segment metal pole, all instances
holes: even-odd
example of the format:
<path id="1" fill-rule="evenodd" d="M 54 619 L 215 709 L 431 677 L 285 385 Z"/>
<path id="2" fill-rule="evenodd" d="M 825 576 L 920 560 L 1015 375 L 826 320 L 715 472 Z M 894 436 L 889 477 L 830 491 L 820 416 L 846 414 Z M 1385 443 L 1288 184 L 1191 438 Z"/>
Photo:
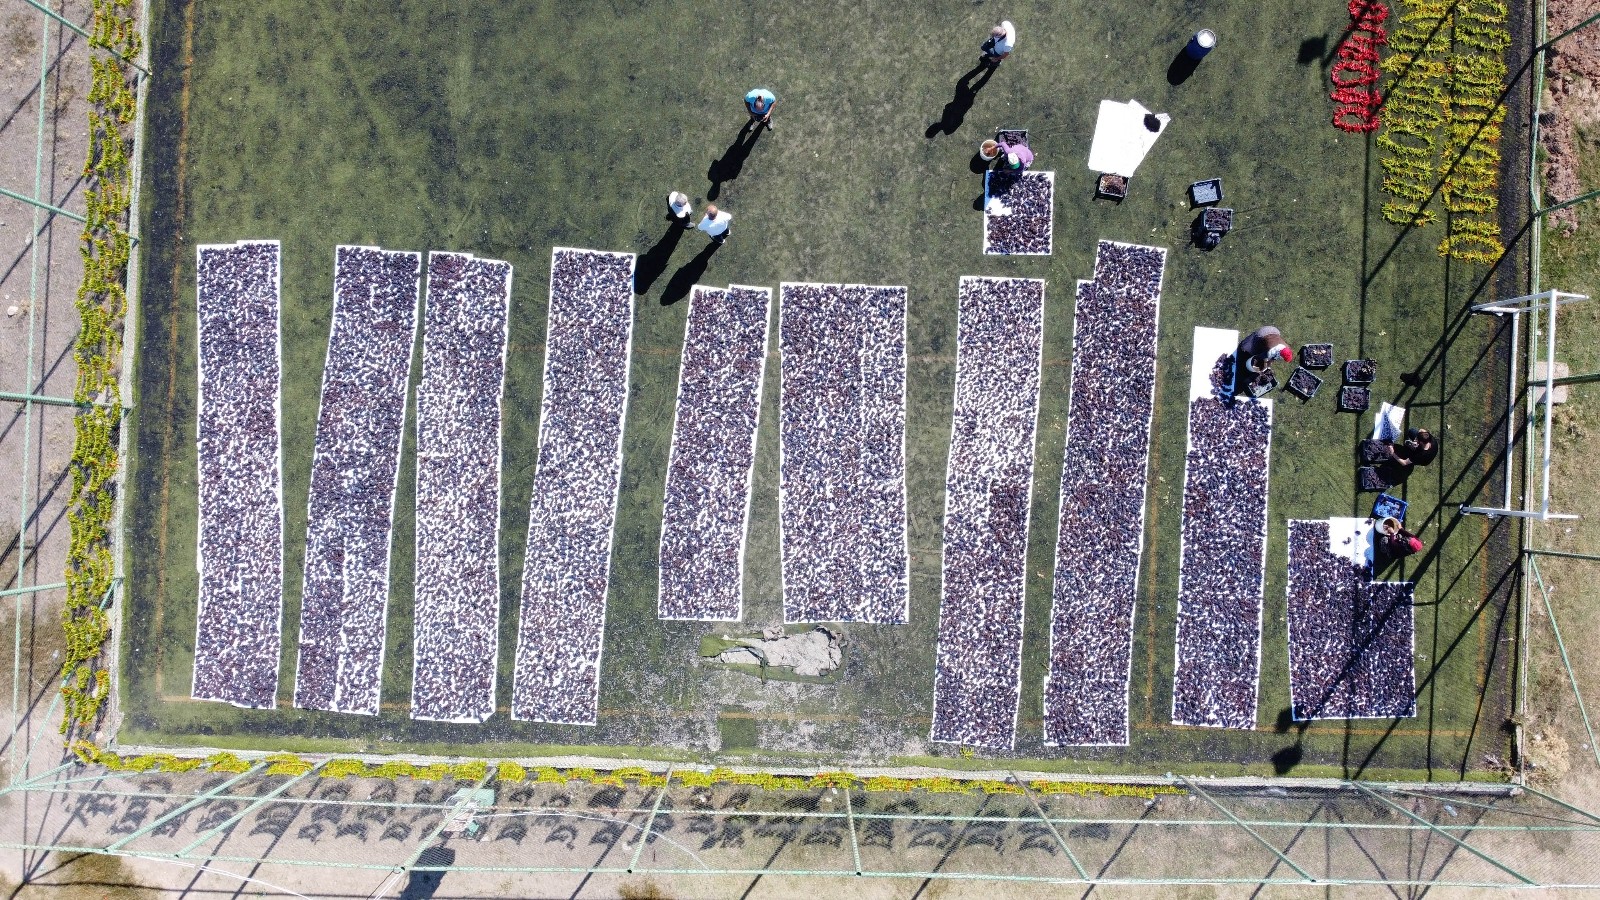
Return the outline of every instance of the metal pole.
<path id="1" fill-rule="evenodd" d="M 1523 784 L 1523 789 L 1570 811 L 1583 816 L 1595 822 L 1600 824 L 1600 817 L 1576 806 L 1537 789 L 1529 785 Z"/>
<path id="2" fill-rule="evenodd" d="M 1548 514 L 1549 508 L 1551 456 L 1553 421 L 1553 379 L 1559 300 L 1559 292 L 1552 291 L 1552 298 L 1548 321 L 1547 334 L 1544 419 L 1542 470 L 1543 487 L 1542 491 L 1541 514 Z"/>
<path id="3" fill-rule="evenodd" d="M 1025 782 L 1012 771 L 1011 776 L 1022 789 L 1036 813 L 1049 829 L 1058 844 L 1082 879 L 1087 882 L 1091 880 L 1087 872 L 1065 842 L 1059 831 L 1044 812 L 1032 791 Z"/>
<path id="4" fill-rule="evenodd" d="M 1578 553 L 1572 552 L 1551 550 L 1535 549 L 1529 549 L 1524 552 L 1530 555 L 1555 557 L 1558 558 L 1567 558 L 1600 562 L 1600 555 Z"/>
<path id="5" fill-rule="evenodd" d="M 1580 375 L 1572 375 L 1555 378 L 1550 383 L 1555 386 L 1562 386 L 1589 383 L 1600 381 L 1600 372 L 1593 372 Z"/>
<path id="6" fill-rule="evenodd" d="M 224 780 L 217 785 L 160 817 L 111 843 L 106 848 L 107 852 L 114 852 L 135 839 L 149 833 L 164 824 L 184 814 L 214 798 L 224 790 L 257 773 L 268 764 L 262 760 L 245 772 Z"/>
<path id="7" fill-rule="evenodd" d="M 670 767 L 665 774 L 665 779 L 657 795 L 634 855 L 628 867 L 628 871 L 631 875 L 641 859 L 644 848 L 653 832 L 653 826 L 670 785 L 672 770 Z"/>
<path id="8" fill-rule="evenodd" d="M 18 780 L 19 773 L 13 773 L 11 780 L 4 787 L 0 787 L 0 797 L 15 790 L 27 791 L 30 786 L 38 781 L 73 767 L 76 763 L 70 760 L 60 764 L 54 768 L 31 779 Z"/>
<path id="9" fill-rule="evenodd" d="M 1576 700 L 1582 721 L 1589 739 L 1589 747 L 1600 765 L 1600 747 L 1596 743 L 1595 734 L 1571 664 L 1569 655 L 1554 614 L 1547 587 L 1543 581 L 1536 559 L 1529 557 L 1529 568 L 1534 576 L 1544 603 L 1561 658 Z"/>
<path id="10" fill-rule="evenodd" d="M 0 598 L 24 595 L 65 588 L 67 586 L 65 582 L 58 582 L 47 584 L 37 585 L 0 590 Z"/>
<path id="11" fill-rule="evenodd" d="M 1359 782 L 1345 782 L 1361 792 L 1409 818 L 1426 826 L 1432 833 L 1436 834 L 1529 886 L 1537 886 L 1537 882 L 1512 869 L 1491 856 L 1440 828 L 1428 820 L 1378 794 Z"/>
<path id="12" fill-rule="evenodd" d="M 0 391 L 0 400 L 34 404 L 87 408 L 98 406 L 104 408 L 113 408 L 114 404 L 97 401 L 82 402 L 69 398 L 4 391 Z"/>
<path id="13" fill-rule="evenodd" d="M 1593 190 L 1570 199 L 1541 209 L 1535 214 L 1535 218 L 1539 218 L 1550 212 L 1556 211 L 1594 199 L 1600 198 L 1600 190 Z"/>
<path id="14" fill-rule="evenodd" d="M 0 195 L 76 221 L 84 225 L 87 221 L 85 217 L 45 202 L 16 192 L 0 186 Z M 34 231 L 37 233 L 37 226 Z"/>
<path id="15" fill-rule="evenodd" d="M 1242 829 L 1264 847 L 1270 851 L 1303 878 L 1307 882 L 1314 883 L 1318 880 L 1296 864 L 1274 845 L 1266 840 L 1257 832 L 1238 818 L 1229 810 L 1214 798 L 1196 785 L 1185 776 L 1179 775 L 1178 777 L 1186 786 L 1209 802 L 1225 815 L 1231 822 Z"/>
<path id="16" fill-rule="evenodd" d="M 844 788 L 847 814 L 847 819 L 856 875 L 861 875 L 863 870 L 853 810 L 850 787 L 848 785 Z"/>
<path id="17" fill-rule="evenodd" d="M 1515 415 L 1519 402 L 1517 390 L 1518 376 L 1519 339 L 1520 315 L 1514 314 L 1511 317 L 1511 357 L 1508 369 L 1506 389 L 1507 397 L 1507 412 L 1505 425 L 1503 507 L 1511 508 L 1513 475 L 1514 471 L 1516 423 Z"/>
<path id="18" fill-rule="evenodd" d="M 33 0 L 23 0 L 30 5 L 42 12 L 62 25 L 85 39 L 90 39 L 90 35 L 79 26 L 44 6 Z M 142 73 L 148 75 L 148 70 L 109 47 L 98 47 L 94 49 L 100 49 Z"/>
<path id="19" fill-rule="evenodd" d="M 25 773 L 34 753 L 46 735 L 56 733 L 47 727 L 41 727 L 30 744 L 21 764 L 18 769 L 19 773 Z M 57 708 L 61 702 L 63 695 L 61 691 L 57 689 L 43 717 L 39 722 L 49 722 L 53 720 Z"/>
<path id="20" fill-rule="evenodd" d="M 1511 509 L 1461 505 L 1458 509 L 1459 514 L 1477 514 L 1493 517 L 1500 516 L 1529 519 L 1536 519 L 1541 521 L 1560 520 L 1575 520 L 1581 517 L 1575 514 L 1544 513 Z"/>
<path id="21" fill-rule="evenodd" d="M 27 583 L 28 540 L 30 512 L 28 474 L 32 468 L 31 458 L 33 409 L 31 403 L 25 403 L 24 407 L 18 514 L 19 518 L 16 587 L 25 587 Z M 28 335 L 23 388 L 33 392 L 35 345 L 39 274 L 39 201 L 17 196 L 35 207 L 30 214 L 29 264 L 30 270 L 30 299 L 28 309 Z M 41 21 L 41 40 L 39 64 L 36 151 L 33 191 L 36 196 L 43 191 L 43 166 L 46 98 L 49 74 L 49 18 Z M 15 595 L 14 612 L 14 650 L 12 664 L 12 718 L 14 735 L 22 729 L 20 682 L 21 678 L 22 622 L 23 600 L 21 595 Z M 19 775 L 26 773 L 18 764 L 19 741 L 13 737 L 10 756 L 12 770 Z M 0 188 L 7 196 L 12 193 Z"/>
<path id="22" fill-rule="evenodd" d="M 210 840 L 225 829 L 241 820 L 250 813 L 309 776 L 319 771 L 326 763 L 320 763 L 300 774 L 294 776 L 274 790 L 260 797 L 240 811 L 213 828 L 174 855 L 180 858 L 185 857 L 192 851 Z"/>

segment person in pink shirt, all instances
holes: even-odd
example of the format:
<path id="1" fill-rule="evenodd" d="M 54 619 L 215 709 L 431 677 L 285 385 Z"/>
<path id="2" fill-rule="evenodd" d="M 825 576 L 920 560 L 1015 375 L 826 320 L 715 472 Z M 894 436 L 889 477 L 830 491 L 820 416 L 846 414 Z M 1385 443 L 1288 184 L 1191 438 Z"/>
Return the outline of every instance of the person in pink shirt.
<path id="1" fill-rule="evenodd" d="M 998 142 L 997 167 L 1020 172 L 1028 169 L 1034 161 L 1034 154 L 1028 146 L 1022 143 L 1010 144 L 1003 142 Z"/>

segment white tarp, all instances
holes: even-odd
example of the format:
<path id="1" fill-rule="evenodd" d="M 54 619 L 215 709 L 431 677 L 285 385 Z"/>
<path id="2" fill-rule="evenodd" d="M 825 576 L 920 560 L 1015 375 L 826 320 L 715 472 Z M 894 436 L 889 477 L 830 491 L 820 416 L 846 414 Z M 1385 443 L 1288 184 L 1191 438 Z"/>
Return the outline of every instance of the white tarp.
<path id="1" fill-rule="evenodd" d="M 1163 113 L 1155 116 L 1158 127 L 1156 131 L 1150 131 L 1144 120 L 1152 112 L 1133 99 L 1125 103 L 1102 99 L 1087 168 L 1098 173 L 1110 173 L 1130 178 L 1170 122 L 1170 116 Z"/>
<path id="2" fill-rule="evenodd" d="M 1219 358 L 1224 355 L 1233 354 L 1239 345 L 1239 331 L 1231 329 L 1223 329 L 1200 326 L 1194 329 L 1192 348 L 1190 391 L 1190 401 L 1215 395 L 1211 382 L 1211 374 Z"/>
<path id="3" fill-rule="evenodd" d="M 1329 528 L 1329 540 L 1328 553 L 1346 559 L 1355 565 L 1370 566 L 1373 561 L 1374 520 L 1370 518 L 1331 517 L 1327 520 Z"/>
<path id="4" fill-rule="evenodd" d="M 1404 433 L 1403 423 L 1407 410 L 1384 401 L 1375 419 L 1372 440 L 1397 442 L 1402 438 Z"/>

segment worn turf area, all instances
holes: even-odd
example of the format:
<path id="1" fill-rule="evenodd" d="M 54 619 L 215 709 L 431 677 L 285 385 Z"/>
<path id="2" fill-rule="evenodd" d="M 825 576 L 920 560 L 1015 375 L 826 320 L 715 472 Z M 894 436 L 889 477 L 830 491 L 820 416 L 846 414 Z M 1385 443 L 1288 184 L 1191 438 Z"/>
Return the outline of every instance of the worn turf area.
<path id="1" fill-rule="evenodd" d="M 1513 526 L 1456 516 L 1455 503 L 1498 501 L 1499 325 L 1462 316 L 1467 303 L 1521 287 L 1518 268 L 1449 265 L 1434 252 L 1442 228 L 1403 232 L 1381 222 L 1376 150 L 1329 125 L 1327 66 L 1349 16 L 1343 3 L 1282 0 L 1209 9 L 1202 23 L 1174 0 L 1139 7 L 1017 2 L 1003 12 L 1020 27 L 1017 52 L 971 95 L 976 50 L 997 9 L 880 2 L 632 2 L 573 5 L 175 0 L 155 4 L 153 89 L 145 145 L 144 244 L 125 634 L 140 636 L 122 657 L 122 742 L 510 755 L 572 750 L 686 760 L 834 766 L 902 762 L 993 768 L 992 761 L 928 742 L 940 576 L 941 518 L 954 372 L 957 278 L 966 274 L 1049 278 L 1043 396 L 1033 497 L 1018 758 L 1029 768 L 1093 772 L 1198 772 L 1471 778 L 1484 752 L 1503 754 L 1514 618 L 1504 613 Z M 727 629 L 657 620 L 655 559 L 687 292 L 692 283 L 774 285 L 784 280 L 909 286 L 908 455 L 912 602 L 909 626 L 848 626 L 847 669 L 836 684 L 772 681 L 696 663 L 701 637 Z M 376 718 L 290 710 L 307 494 L 336 243 L 463 251 L 515 263 L 502 517 L 501 712 L 481 727 L 410 721 L 413 440 L 402 461 L 382 716 Z M 1260 717 L 1255 732 L 1178 728 L 1169 724 L 1190 336 L 1195 325 L 1248 329 L 1276 323 L 1292 343 L 1333 342 L 1337 359 L 1373 357 L 1381 364 L 1374 398 L 1397 401 L 1443 436 L 1444 455 L 1405 489 L 1429 550 L 1404 567 L 1418 582 L 1416 719 L 1290 724 L 1284 617 L 1284 520 L 1365 513 L 1372 496 L 1355 493 L 1353 455 L 1372 418 L 1335 413 L 1332 390 L 1305 404 L 1279 391 L 1273 451 Z M 1130 748 L 1085 750 L 1043 748 L 1040 717 L 1071 348 L 1073 280 L 1090 277 L 1097 238 L 1168 246 L 1145 553 L 1136 614 Z M 512 723 L 507 708 L 539 401 L 551 245 L 641 252 L 621 502 L 611 575 L 598 728 Z M 196 583 L 194 244 L 281 238 L 284 255 L 286 630 L 277 711 L 245 711 L 189 700 Z M 1027 127 L 1039 168 L 1057 171 L 1054 256 L 983 257 L 974 150 L 997 127 Z M 777 343 L 765 382 L 746 573 L 746 626 L 780 621 L 777 509 Z M 1132 98 L 1174 118 L 1120 205 L 1093 202 L 1087 152 L 1099 100 Z M 1188 183 L 1220 176 L 1236 227 L 1213 253 L 1189 247 Z M 662 216 L 672 188 L 733 212 L 733 236 L 712 256 L 699 232 L 676 234 Z M 742 92 L 758 84 L 776 91 L 775 131 L 741 142 Z M 1173 57 L 1201 24 L 1221 34 L 1221 45 L 1180 85 Z"/>

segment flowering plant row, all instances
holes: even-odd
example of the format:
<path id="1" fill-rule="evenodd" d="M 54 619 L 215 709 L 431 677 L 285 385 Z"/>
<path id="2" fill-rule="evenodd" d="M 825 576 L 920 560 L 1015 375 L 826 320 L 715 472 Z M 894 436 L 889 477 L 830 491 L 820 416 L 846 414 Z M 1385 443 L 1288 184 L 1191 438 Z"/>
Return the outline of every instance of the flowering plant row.
<path id="1" fill-rule="evenodd" d="M 73 355 L 79 371 L 73 395 L 80 407 L 75 418 L 69 508 L 70 538 L 65 577 L 67 596 L 62 620 L 67 645 L 62 667 L 63 734 L 75 727 L 92 728 L 110 691 L 110 676 L 102 662 L 102 650 L 111 630 L 104 606 L 109 602 L 114 572 L 110 533 L 115 503 L 114 478 L 119 466 L 115 437 L 121 414 L 120 388 L 114 365 L 121 355 L 126 276 L 133 242 L 125 226 L 131 195 L 131 126 L 137 115 L 137 98 L 124 61 L 136 57 L 142 44 L 130 12 L 132 0 L 94 0 L 90 37 L 91 48 L 104 52 L 91 58 L 89 148 L 84 170 L 86 219 L 81 236 L 84 275 L 74 303 L 81 321 Z"/>
<path id="2" fill-rule="evenodd" d="M 1355 133 L 1368 133 L 1378 129 L 1380 122 L 1378 112 L 1383 103 L 1382 95 L 1374 88 L 1381 76 L 1379 66 L 1381 58 L 1379 48 L 1388 44 L 1388 35 L 1382 24 L 1390 15 L 1390 9 L 1379 0 L 1349 0 L 1351 23 L 1330 72 L 1333 89 L 1329 95 L 1337 105 L 1332 124 L 1345 131 Z"/>
<path id="3" fill-rule="evenodd" d="M 1023 794 L 1027 791 L 1017 782 L 988 779 L 961 779 L 948 777 L 902 778 L 887 776 L 862 777 L 846 772 L 827 772 L 809 776 L 786 776 L 767 773 L 739 773 L 721 767 L 709 771 L 672 772 L 670 781 L 689 788 L 734 785 L 793 791 L 833 788 L 883 792 Z M 72 750 L 84 764 L 96 764 L 118 772 L 184 772 L 200 770 L 233 774 L 244 773 L 256 764 L 225 751 L 202 758 L 160 753 L 124 757 L 81 740 L 72 743 Z M 584 767 L 562 769 L 546 766 L 526 767 L 510 760 L 493 763 L 493 779 L 500 783 L 588 784 L 619 787 L 666 787 L 670 776 L 639 767 L 626 767 L 606 772 Z M 489 762 L 415 764 L 403 761 L 370 763 L 357 759 L 336 758 L 322 764 L 319 777 L 483 781 L 490 776 Z M 1185 790 L 1172 786 L 1069 781 L 1031 780 L 1026 787 L 1039 794 L 1120 797 L 1154 800 L 1158 795 L 1183 795 Z M 311 771 L 315 764 L 291 754 L 277 754 L 263 758 L 265 775 L 298 775 Z"/>
<path id="4" fill-rule="evenodd" d="M 1448 235 L 1437 247 L 1441 255 L 1460 260 L 1492 264 L 1504 251 L 1497 222 L 1500 124 L 1505 116 L 1502 93 L 1507 71 L 1502 54 L 1510 39 L 1506 26 L 1508 10 L 1503 0 L 1419 0 L 1407 3 L 1388 42 L 1392 52 L 1380 65 L 1389 79 L 1384 132 L 1377 138 L 1383 175 L 1382 189 L 1393 198 L 1382 207 L 1383 218 L 1398 225 L 1425 226 L 1437 220 L 1437 213 L 1428 207 L 1436 195 L 1449 215 Z"/>

